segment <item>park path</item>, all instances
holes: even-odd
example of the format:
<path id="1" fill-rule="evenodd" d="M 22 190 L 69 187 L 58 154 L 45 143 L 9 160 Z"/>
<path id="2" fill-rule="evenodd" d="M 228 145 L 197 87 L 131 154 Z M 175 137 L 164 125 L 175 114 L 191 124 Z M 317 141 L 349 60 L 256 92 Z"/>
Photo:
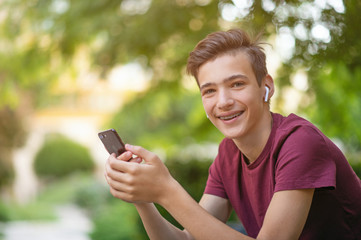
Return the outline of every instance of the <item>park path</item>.
<path id="1" fill-rule="evenodd" d="M 56 208 L 56 212 L 58 219 L 54 221 L 14 221 L 3 224 L 0 230 L 3 234 L 3 239 L 0 235 L 0 239 L 7 240 L 90 240 L 88 234 L 92 228 L 92 223 L 87 217 L 84 211 L 74 205 L 64 205 Z"/>

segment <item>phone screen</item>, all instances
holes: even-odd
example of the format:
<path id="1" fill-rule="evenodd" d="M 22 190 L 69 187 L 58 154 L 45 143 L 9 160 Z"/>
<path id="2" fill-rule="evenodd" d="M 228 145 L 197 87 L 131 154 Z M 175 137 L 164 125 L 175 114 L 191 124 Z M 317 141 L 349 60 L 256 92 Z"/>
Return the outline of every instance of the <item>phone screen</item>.
<path id="1" fill-rule="evenodd" d="M 109 154 L 115 153 L 116 155 L 117 156 L 118 156 L 124 152 L 125 152 L 125 146 L 115 129 L 110 129 L 98 133 L 98 136 L 104 145 Z"/>

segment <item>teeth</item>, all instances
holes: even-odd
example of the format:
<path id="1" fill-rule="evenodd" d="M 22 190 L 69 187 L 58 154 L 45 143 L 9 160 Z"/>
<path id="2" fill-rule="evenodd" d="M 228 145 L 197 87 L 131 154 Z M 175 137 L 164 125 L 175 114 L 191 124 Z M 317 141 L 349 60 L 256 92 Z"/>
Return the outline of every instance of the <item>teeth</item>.
<path id="1" fill-rule="evenodd" d="M 234 118 L 240 115 L 241 115 L 241 113 L 237 113 L 229 116 L 219 117 L 221 120 L 229 120 Z"/>

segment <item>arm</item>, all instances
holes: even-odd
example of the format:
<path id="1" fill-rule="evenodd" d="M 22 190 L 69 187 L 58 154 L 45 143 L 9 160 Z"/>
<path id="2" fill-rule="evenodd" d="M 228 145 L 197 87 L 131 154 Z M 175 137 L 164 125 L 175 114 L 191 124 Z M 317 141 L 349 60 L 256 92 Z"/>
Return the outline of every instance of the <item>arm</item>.
<path id="1" fill-rule="evenodd" d="M 306 189 L 302 190 L 293 190 L 277 192 L 272 199 L 266 214 L 263 225 L 256 239 L 298 239 L 304 227 L 309 211 L 313 197 L 314 189 Z M 213 217 L 207 212 L 192 203 L 192 199 L 187 195 L 177 191 L 170 193 L 168 199 L 161 203 L 179 222 L 183 226 L 190 232 L 195 239 L 205 239 L 209 240 L 214 239 L 254 239 L 235 231 Z"/>
<path id="2" fill-rule="evenodd" d="M 168 170 L 156 155 L 142 148 L 128 145 L 126 150 L 130 151 L 145 160 L 145 164 L 135 164 L 116 160 L 112 155 L 108 160 L 108 171 L 107 169 L 108 182 L 111 187 L 111 193 L 116 197 L 129 202 L 155 202 L 161 205 L 196 239 L 205 239 L 209 240 L 216 239 L 253 239 L 232 229 L 224 223 L 224 215 L 217 215 L 218 210 L 214 212 L 205 210 L 214 208 L 211 202 L 206 209 L 205 209 L 192 199 L 176 180 L 171 177 Z M 265 217 L 264 223 L 258 237 L 260 239 L 292 239 L 296 238 L 300 235 L 306 221 L 312 200 L 313 194 L 313 190 L 293 190 L 289 191 L 283 191 L 275 193 Z M 143 211 L 143 215 L 147 217 L 148 221 L 152 220 L 148 217 L 152 215 L 146 216 Z M 148 213 L 154 210 L 147 209 Z M 203 205 L 207 206 L 206 200 Z M 166 225 L 168 223 L 163 223 L 162 226 Z"/>
<path id="3" fill-rule="evenodd" d="M 187 239 L 194 239 L 187 230 L 182 231 L 171 224 L 165 219 L 160 215 L 154 204 L 146 203 L 134 203 L 142 220 L 144 226 L 150 239 Z M 198 204 L 212 215 L 224 223 L 226 222 L 229 217 L 230 213 L 232 209 L 230 204 L 228 200 L 216 196 L 204 194 Z"/>
<path id="4" fill-rule="evenodd" d="M 314 189 L 303 189 L 301 190 L 291 190 L 276 192 L 272 198 L 271 202 L 265 216 L 264 222 L 257 239 L 298 239 L 304 227 L 311 205 L 314 193 Z"/>
<path id="5" fill-rule="evenodd" d="M 143 202 L 134 204 L 142 220 L 144 226 L 150 239 L 193 239 L 187 230 L 181 230 L 175 227 L 162 217 L 156 208 L 153 203 L 145 203 Z M 232 209 L 229 200 L 212 195 L 204 194 L 200 200 L 199 205 L 219 220 L 225 223 L 228 219 Z M 105 175 L 113 195 L 117 197 L 118 190 L 111 186 L 118 187 L 115 185 L 120 183 L 113 180 L 114 179 L 118 179 L 122 173 L 118 171 L 114 171 L 110 165 L 110 162 L 120 162 L 115 159 L 115 155 L 113 155 L 108 158 L 105 169 L 106 169 Z M 128 151 L 118 157 L 119 160 L 132 162 L 133 163 L 141 163 L 141 158 L 132 158 L 132 153 Z M 110 177 L 113 176 L 113 179 Z"/>
<path id="6" fill-rule="evenodd" d="M 141 218 L 145 229 L 148 235 L 149 239 L 165 240 L 172 239 L 176 240 L 187 239 L 192 239 L 190 235 L 185 231 L 179 229 L 173 225 L 163 218 L 156 208 L 153 203 L 134 203 Z"/>

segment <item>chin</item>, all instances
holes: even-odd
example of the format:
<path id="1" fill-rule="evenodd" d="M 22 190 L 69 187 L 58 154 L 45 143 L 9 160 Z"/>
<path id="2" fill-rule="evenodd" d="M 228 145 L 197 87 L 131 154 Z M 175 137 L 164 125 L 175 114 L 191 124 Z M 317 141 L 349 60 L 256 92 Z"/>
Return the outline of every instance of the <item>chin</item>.
<path id="1" fill-rule="evenodd" d="M 223 134 L 226 138 L 233 139 L 237 139 L 242 138 L 243 134 L 241 133 L 236 134 L 234 133 L 223 133 Z"/>

